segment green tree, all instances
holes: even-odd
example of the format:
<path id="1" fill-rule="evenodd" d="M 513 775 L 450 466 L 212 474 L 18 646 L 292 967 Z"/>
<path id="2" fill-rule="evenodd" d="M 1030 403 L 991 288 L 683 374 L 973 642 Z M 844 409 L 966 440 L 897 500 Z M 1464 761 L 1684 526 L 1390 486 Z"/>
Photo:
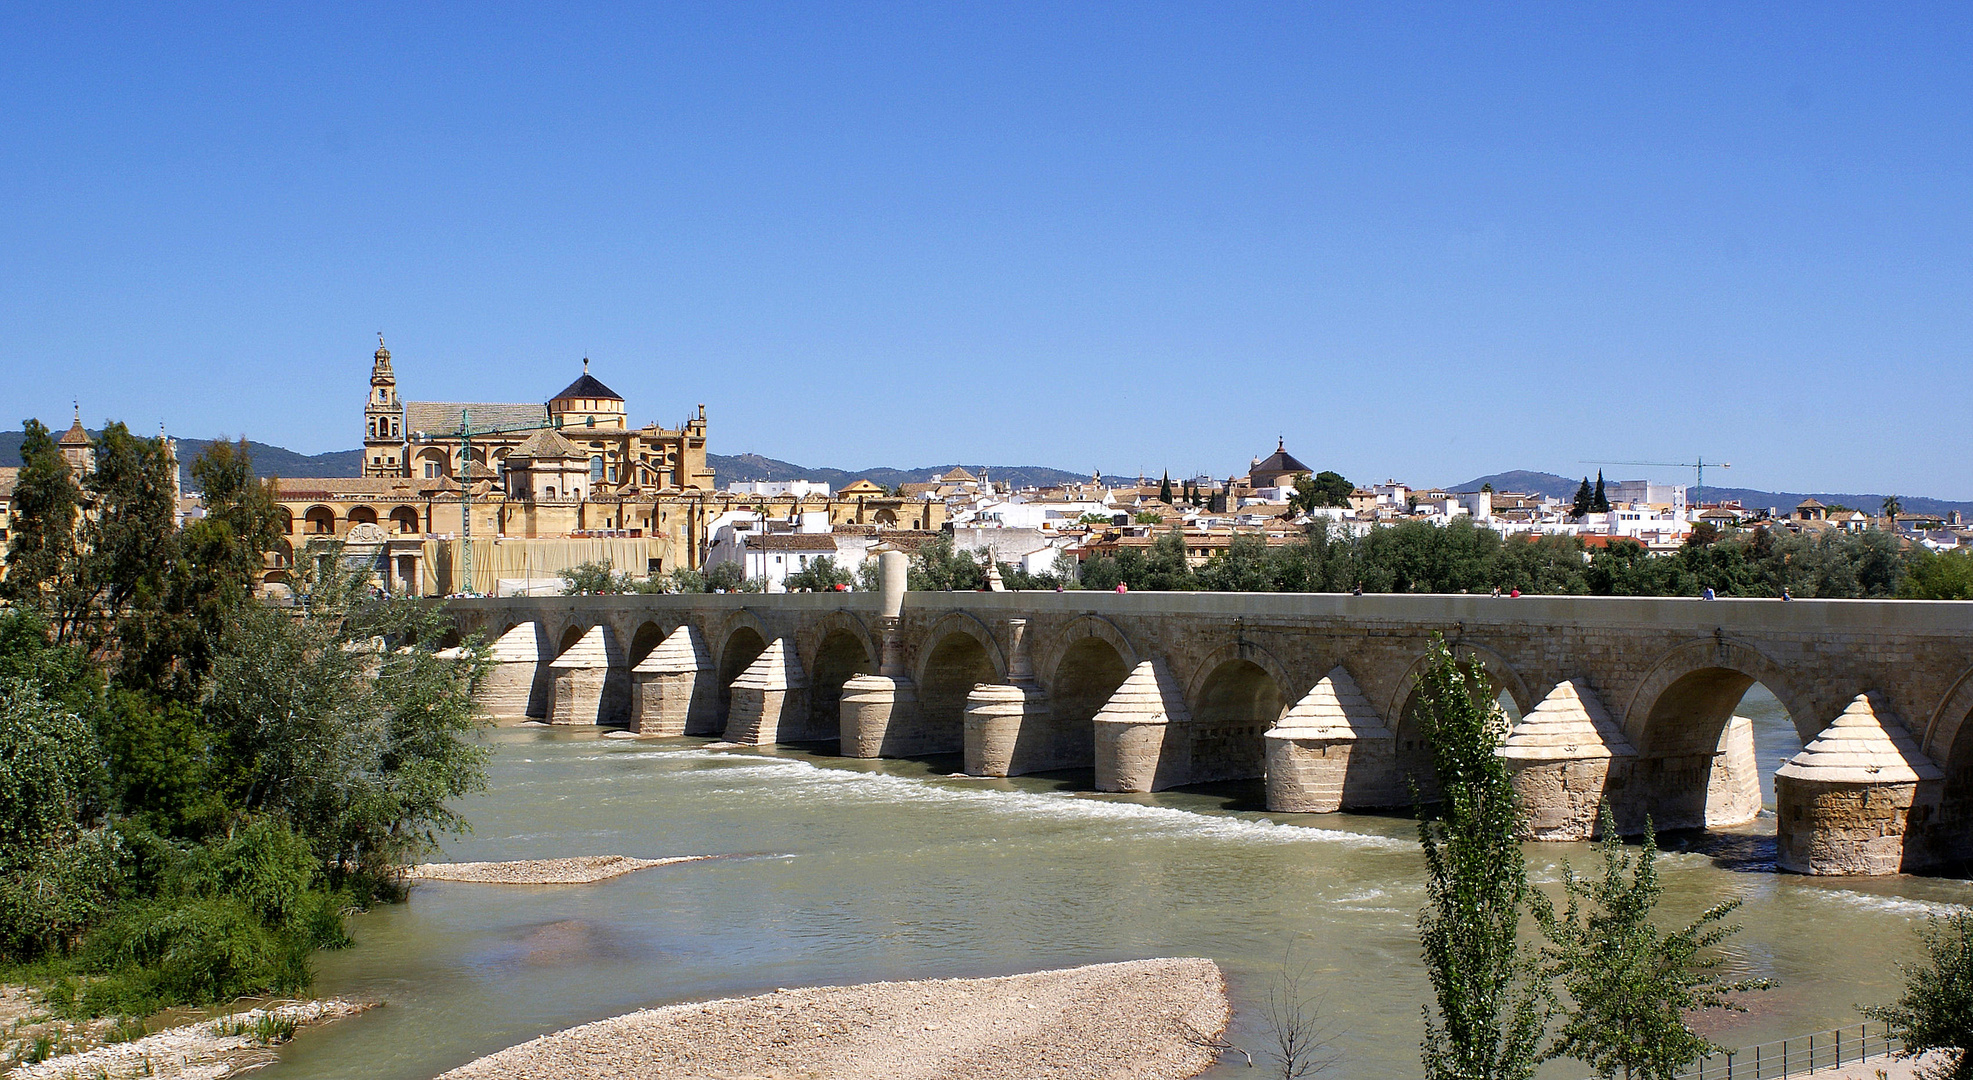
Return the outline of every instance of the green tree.
<path id="1" fill-rule="evenodd" d="M 1973 552 L 1964 548 L 1940 553 L 1933 552 L 1921 546 L 1915 546 L 1910 555 L 1906 573 L 1898 591 L 1899 597 L 1909 599 L 1973 599 Z"/>
<path id="2" fill-rule="evenodd" d="M 63 616 L 79 609 L 76 594 L 82 586 L 77 531 L 81 494 L 75 476 L 46 427 L 36 420 L 24 420 L 24 436 L 20 451 L 23 462 L 13 491 L 6 575 L 0 579 L 0 597 L 49 613 L 58 640 L 67 641 L 79 635 L 84 624 Z"/>
<path id="3" fill-rule="evenodd" d="M 1891 1004 L 1863 1009 L 1866 1015 L 1889 1026 L 1891 1035 L 1902 1042 L 1907 1057 L 1937 1051 L 1945 1060 L 1919 1074 L 1929 1080 L 1973 1080 L 1973 913 L 1958 911 L 1944 917 L 1932 916 L 1918 932 L 1926 954 L 1922 962 L 1900 965 L 1905 977 L 1905 992 Z"/>
<path id="4" fill-rule="evenodd" d="M 1603 475 L 1599 469 L 1596 480 L 1590 508 L 1592 512 L 1599 513 L 1609 512 L 1611 505 L 1606 495 Z"/>
<path id="5" fill-rule="evenodd" d="M 615 573 L 612 561 L 607 559 L 585 562 L 563 570 L 559 574 L 565 583 L 563 590 L 563 595 L 588 595 L 623 594 L 637 591 L 636 582 L 628 573 Z"/>
<path id="6" fill-rule="evenodd" d="M 1434 1005 L 1425 1005 L 1424 1070 L 1427 1080 L 1526 1080 L 1538 1066 L 1544 1022 L 1544 986 L 1537 981 L 1534 960 L 1518 939 L 1519 920 L 1530 899 L 1524 859 L 1516 834 L 1517 812 L 1505 762 L 1496 753 L 1507 729 L 1483 669 L 1457 660 L 1441 636 L 1433 638 L 1417 687 L 1417 708 L 1444 796 L 1436 816 L 1421 815 L 1420 834 L 1426 860 L 1428 904 L 1419 918 L 1420 941 L 1434 992 Z"/>
<path id="7" fill-rule="evenodd" d="M 837 585 L 855 585 L 856 577 L 848 568 L 837 565 L 832 556 L 823 555 L 811 559 L 805 567 L 784 577 L 784 587 L 791 592 L 801 591 L 818 592 L 832 591 Z"/>
<path id="8" fill-rule="evenodd" d="M 1896 519 L 1903 511 L 1901 500 L 1895 495 L 1883 497 L 1882 504 L 1882 512 L 1888 526 L 1892 528 L 1896 528 Z"/>
<path id="9" fill-rule="evenodd" d="M 1133 517 L 1134 523 L 1142 525 L 1155 525 L 1161 523 L 1164 519 L 1164 515 L 1155 511 L 1147 510 L 1138 512 Z"/>
<path id="10" fill-rule="evenodd" d="M 1595 499 L 1587 475 L 1582 481 L 1574 497 L 1570 513 L 1574 517 L 1579 519 L 1587 516 L 1592 510 Z"/>
<path id="11" fill-rule="evenodd" d="M 300 617 L 263 605 L 245 606 L 218 648 L 206 708 L 220 766 L 214 780 L 235 819 L 265 815 L 280 820 L 312 845 L 332 884 L 376 892 L 386 889 L 395 865 L 429 848 L 438 834 L 464 825 L 454 799 L 484 787 L 488 750 L 478 737 L 485 723 L 474 715 L 471 692 L 487 670 L 487 651 L 477 642 L 456 660 L 437 655 L 448 628 L 443 610 L 406 598 L 365 601 L 361 575 L 344 573 L 331 558 Z"/>
<path id="12" fill-rule="evenodd" d="M 1767 980 L 1724 981 L 1716 972 L 1722 960 L 1710 951 L 1739 928 L 1722 922 L 1741 903 L 1737 898 L 1714 906 L 1684 927 L 1666 934 L 1651 922 L 1660 895 L 1653 830 L 1647 819 L 1642 849 L 1634 859 L 1628 855 L 1608 804 L 1600 807 L 1602 874 L 1595 880 L 1581 878 L 1564 865 L 1565 910 L 1558 914 L 1549 904 L 1536 904 L 1536 914 L 1549 944 L 1547 972 L 1566 992 L 1562 1024 L 1545 1056 L 1578 1059 L 1606 1080 L 1621 1073 L 1625 1080 L 1675 1080 L 1691 1062 L 1720 1049 L 1686 1025 L 1690 1013 L 1715 1008 L 1738 1009 L 1730 994 L 1767 988 Z"/>
<path id="13" fill-rule="evenodd" d="M 909 589 L 917 591 L 977 591 L 985 585 L 984 566 L 969 552 L 957 550 L 950 534 L 941 534 L 920 546 L 912 558 L 908 578 Z"/>
<path id="14" fill-rule="evenodd" d="M 1167 471 L 1163 476 L 1160 487 L 1159 500 L 1168 505 L 1172 505 L 1174 501 L 1173 488 Z"/>

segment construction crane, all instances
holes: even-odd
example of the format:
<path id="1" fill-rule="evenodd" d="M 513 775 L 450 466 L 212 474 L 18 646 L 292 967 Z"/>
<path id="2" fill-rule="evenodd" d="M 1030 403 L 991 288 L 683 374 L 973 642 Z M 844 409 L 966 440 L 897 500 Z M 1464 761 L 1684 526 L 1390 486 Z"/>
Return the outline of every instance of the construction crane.
<path id="1" fill-rule="evenodd" d="M 1706 463 L 1702 457 L 1691 463 L 1681 463 L 1646 461 L 1583 461 L 1578 463 L 1600 465 L 1598 466 L 1613 465 L 1688 468 L 1695 469 L 1694 495 L 1689 504 L 1695 508 L 1701 504 L 1703 491 L 1704 470 L 1709 466 L 1718 469 L 1732 468 L 1731 463 Z"/>
<path id="2" fill-rule="evenodd" d="M 470 514 L 473 498 L 471 489 L 473 462 L 471 454 L 473 437 L 536 430 L 549 425 L 544 423 L 497 427 L 473 428 L 469 409 L 461 409 L 460 426 L 456 431 L 436 433 L 421 431 L 413 432 L 413 441 L 429 443 L 444 439 L 459 439 L 461 468 L 464 476 L 460 484 L 462 525 L 461 576 L 464 586 L 461 591 L 470 593 L 475 585 L 475 567 Z"/>

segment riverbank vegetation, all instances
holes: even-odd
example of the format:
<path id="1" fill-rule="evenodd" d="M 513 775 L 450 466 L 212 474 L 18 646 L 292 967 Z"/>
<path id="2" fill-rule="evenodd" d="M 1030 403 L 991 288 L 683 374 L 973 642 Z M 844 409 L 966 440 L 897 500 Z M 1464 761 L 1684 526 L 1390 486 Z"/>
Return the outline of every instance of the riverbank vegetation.
<path id="1" fill-rule="evenodd" d="M 205 515 L 176 528 L 170 456 L 160 440 L 139 438 L 111 423 L 96 446 L 96 467 L 78 482 L 44 429 L 29 422 L 0 612 L 0 966 L 0 978 L 41 986 L 43 1007 L 59 1016 L 142 1015 L 169 1005 L 218 1003 L 248 994 L 291 993 L 309 984 L 312 951 L 347 943 L 346 913 L 399 892 L 400 867 L 461 821 L 451 800 L 484 785 L 486 755 L 469 696 L 487 661 L 478 646 L 442 650 L 443 615 L 414 601 L 377 597 L 331 544 L 301 559 L 302 603 L 286 609 L 252 598 L 253 575 L 280 545 L 271 483 L 255 480 L 244 444 L 214 443 L 190 468 L 205 497 Z"/>

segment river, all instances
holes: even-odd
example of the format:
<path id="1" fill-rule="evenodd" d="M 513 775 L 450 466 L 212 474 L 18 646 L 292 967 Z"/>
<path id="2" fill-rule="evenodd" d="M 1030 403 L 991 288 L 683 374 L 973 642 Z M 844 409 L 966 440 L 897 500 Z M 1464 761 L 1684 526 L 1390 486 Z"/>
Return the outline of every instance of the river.
<path id="1" fill-rule="evenodd" d="M 353 918 L 354 948 L 319 955 L 316 992 L 386 1001 L 388 1007 L 300 1035 L 262 1075 L 271 1080 L 342 1077 L 417 1080 L 539 1034 L 642 1007 L 805 985 L 994 974 L 1145 956 L 1208 955 L 1226 969 L 1237 1012 L 1231 1041 L 1258 1050 L 1257 1007 L 1286 963 L 1309 971 L 1343 1060 L 1331 1077 L 1382 1078 L 1416 1075 L 1421 1003 L 1428 995 L 1413 923 L 1424 898 L 1414 824 L 1400 817 L 1271 815 L 1258 808 L 1259 782 L 1148 796 L 1094 795 L 1085 774 L 995 781 L 949 779 L 957 760 L 859 762 L 788 751 L 708 753 L 700 740 L 637 741 L 562 729 L 500 728 L 488 793 L 464 801 L 475 831 L 445 843 L 445 859 L 493 860 L 615 853 L 646 857 L 713 853 L 731 858 L 648 870 L 595 885 L 546 887 L 421 883 L 407 900 Z M 1713 834 L 1665 857 L 1663 918 L 1686 918 L 1726 898 L 1743 900 L 1726 954 L 1731 973 L 1777 980 L 1744 1014 L 1707 1018 L 1716 1039 L 1739 1046 L 1856 1021 L 1856 1007 L 1897 993 L 1896 961 L 1913 955 L 1912 927 L 1928 913 L 1973 900 L 1969 882 L 1920 878 L 1821 880 L 1772 873 L 1772 817 L 1732 834 Z M 1779 705 L 1757 686 L 1742 704 L 1768 772 L 1800 746 Z M 1529 845 L 1531 873 L 1544 884 L 1558 881 L 1564 859 L 1588 869 L 1595 853 L 1588 845 Z M 1254 1077 L 1237 1054 L 1207 1076 Z M 1543 1077 L 1578 1078 L 1588 1070 L 1558 1062 Z"/>

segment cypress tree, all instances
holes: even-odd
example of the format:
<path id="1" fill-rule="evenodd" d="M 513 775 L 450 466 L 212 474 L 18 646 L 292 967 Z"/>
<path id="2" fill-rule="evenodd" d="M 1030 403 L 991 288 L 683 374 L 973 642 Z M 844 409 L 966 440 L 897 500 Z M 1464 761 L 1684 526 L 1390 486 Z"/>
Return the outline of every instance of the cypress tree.
<path id="1" fill-rule="evenodd" d="M 1585 475 L 1574 498 L 1571 512 L 1572 516 L 1580 518 L 1586 516 L 1592 509 L 1594 498 L 1588 477 Z"/>
<path id="2" fill-rule="evenodd" d="M 1591 508 L 1593 512 L 1607 512 L 1612 508 L 1606 496 L 1603 474 L 1599 471 L 1594 490 Z"/>
<path id="3" fill-rule="evenodd" d="M 1162 478 L 1159 495 L 1159 501 L 1171 506 L 1174 502 L 1173 488 L 1167 470 Z"/>

